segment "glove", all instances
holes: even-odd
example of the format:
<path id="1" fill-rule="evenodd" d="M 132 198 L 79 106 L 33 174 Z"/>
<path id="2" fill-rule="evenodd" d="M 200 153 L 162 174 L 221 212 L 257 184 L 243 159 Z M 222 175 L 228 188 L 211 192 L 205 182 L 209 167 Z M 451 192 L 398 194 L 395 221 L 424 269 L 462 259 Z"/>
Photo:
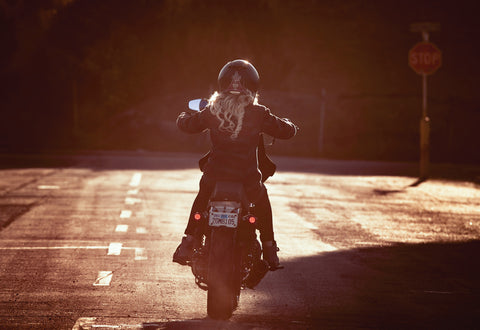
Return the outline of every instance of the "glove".
<path id="1" fill-rule="evenodd" d="M 182 112 L 178 117 L 177 121 L 179 119 L 181 119 L 188 118 L 192 116 L 192 113 L 186 112 Z"/>
<path id="2" fill-rule="evenodd" d="M 293 127 L 294 125 L 295 131 L 296 132 L 300 131 L 299 130 L 299 127 L 295 124 L 288 118 L 283 118 L 284 121 L 292 125 Z"/>

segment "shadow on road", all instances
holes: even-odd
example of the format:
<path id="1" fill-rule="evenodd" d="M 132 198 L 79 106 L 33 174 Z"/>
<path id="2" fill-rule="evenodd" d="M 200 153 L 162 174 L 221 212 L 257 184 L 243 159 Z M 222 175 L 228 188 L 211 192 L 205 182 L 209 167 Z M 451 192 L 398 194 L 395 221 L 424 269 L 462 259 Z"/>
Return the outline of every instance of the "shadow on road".
<path id="1" fill-rule="evenodd" d="M 398 244 L 387 247 L 375 247 L 325 253 L 320 255 L 298 259 L 285 264 L 293 279 L 298 280 L 290 282 L 299 287 L 294 291 L 298 298 L 309 308 L 305 311 L 311 323 L 320 326 L 337 326 L 341 328 L 359 327 L 376 328 L 439 328 L 472 329 L 480 324 L 480 240 L 458 243 Z M 271 303 L 280 298 L 273 293 Z"/>
<path id="2" fill-rule="evenodd" d="M 258 327 L 258 324 L 252 323 L 237 323 L 230 321 L 213 320 L 207 317 L 208 318 L 202 319 L 186 320 L 180 321 L 176 321 L 165 323 L 158 322 L 146 323 L 142 324 L 142 329 L 149 330 L 172 329 L 181 329 L 216 330 L 221 330 L 225 329 L 234 330 L 262 329 Z"/>
<path id="3" fill-rule="evenodd" d="M 86 168 L 97 170 L 165 170 L 188 169 L 197 167 L 197 163 L 203 154 L 177 153 L 160 153 L 138 152 L 100 152 L 90 152 L 51 154 L 0 154 L 0 169 L 17 168 L 63 168 L 67 167 Z"/>
<path id="4" fill-rule="evenodd" d="M 145 152 L 94 151 L 86 152 L 52 154 L 0 154 L 0 169 L 17 168 L 45 168 L 74 167 L 91 168 L 97 170 L 124 169 L 165 170 L 188 169 L 197 168 L 198 160 L 202 157 L 202 153 Z M 335 160 L 298 157 L 274 157 L 273 159 L 277 166 L 278 171 L 289 171 L 333 175 L 403 176 L 415 178 L 418 174 L 418 165 L 414 162 L 387 162 L 344 160 Z M 441 178 L 475 182 L 480 183 L 480 167 L 472 165 L 431 164 L 431 178 Z M 414 186 L 419 184 L 425 180 L 418 180 Z"/>
<path id="5" fill-rule="evenodd" d="M 157 324 L 151 323 L 142 325 L 144 329 L 183 329 L 187 328 L 206 329 L 312 329 L 356 329 L 361 328 L 386 329 L 476 329 L 480 321 L 480 240 L 456 243 L 398 244 L 386 247 L 372 247 L 324 253 L 314 256 L 296 259 L 283 263 L 287 267 L 279 273 L 271 273 L 257 288 L 255 292 L 263 297 L 258 303 L 266 309 L 250 306 L 235 313 L 231 321 L 224 322 L 209 320 L 188 320 Z"/>

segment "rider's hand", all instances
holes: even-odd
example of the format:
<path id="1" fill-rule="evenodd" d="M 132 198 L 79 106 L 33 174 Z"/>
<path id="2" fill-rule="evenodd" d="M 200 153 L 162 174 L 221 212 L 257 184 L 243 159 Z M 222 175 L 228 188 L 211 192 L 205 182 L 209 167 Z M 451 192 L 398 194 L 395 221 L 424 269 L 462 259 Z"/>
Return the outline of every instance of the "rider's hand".
<path id="1" fill-rule="evenodd" d="M 296 124 L 295 124 L 288 118 L 282 118 L 282 119 L 293 126 L 294 126 L 296 132 L 298 132 L 299 128 Z"/>
<path id="2" fill-rule="evenodd" d="M 182 112 L 178 117 L 178 119 L 191 117 L 192 115 L 192 113 L 188 112 Z"/>

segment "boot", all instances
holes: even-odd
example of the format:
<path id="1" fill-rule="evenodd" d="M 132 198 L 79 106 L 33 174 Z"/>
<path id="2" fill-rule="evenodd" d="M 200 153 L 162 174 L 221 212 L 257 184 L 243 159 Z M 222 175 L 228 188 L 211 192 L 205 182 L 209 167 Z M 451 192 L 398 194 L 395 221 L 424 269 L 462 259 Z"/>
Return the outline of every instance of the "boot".
<path id="1" fill-rule="evenodd" d="M 279 264 L 279 259 L 276 253 L 280 250 L 277 246 L 276 241 L 268 241 L 266 242 L 262 242 L 263 252 L 263 259 L 268 263 L 270 271 L 276 271 L 274 270 L 285 268 Z"/>
<path id="2" fill-rule="evenodd" d="M 179 263 L 181 265 L 187 265 L 191 260 L 194 251 L 195 243 L 196 239 L 192 235 L 188 235 L 184 237 L 183 236 L 181 244 L 179 245 L 174 253 L 173 258 L 173 262 Z"/>

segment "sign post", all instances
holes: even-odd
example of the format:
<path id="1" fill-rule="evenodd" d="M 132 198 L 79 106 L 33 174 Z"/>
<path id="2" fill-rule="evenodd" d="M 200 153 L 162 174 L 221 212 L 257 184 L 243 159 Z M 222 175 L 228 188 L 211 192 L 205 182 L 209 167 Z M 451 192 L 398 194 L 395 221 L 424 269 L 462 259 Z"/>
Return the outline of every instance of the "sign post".
<path id="1" fill-rule="evenodd" d="M 320 114 L 320 125 L 319 129 L 318 146 L 318 151 L 321 155 L 322 154 L 324 150 L 324 122 L 326 106 L 326 89 L 322 87 L 321 91 L 321 95 Z"/>
<path id="2" fill-rule="evenodd" d="M 419 181 L 423 181 L 427 179 L 429 175 L 429 154 L 430 118 L 428 117 L 427 106 L 427 76 L 434 73 L 441 65 L 442 61 L 442 53 L 433 43 L 429 42 L 429 31 L 439 31 L 439 25 L 432 23 L 417 23 L 411 25 L 411 32 L 421 32 L 423 41 L 418 43 L 410 49 L 408 56 L 409 66 L 418 74 L 422 76 L 422 116 L 420 122 L 420 172 Z"/>

